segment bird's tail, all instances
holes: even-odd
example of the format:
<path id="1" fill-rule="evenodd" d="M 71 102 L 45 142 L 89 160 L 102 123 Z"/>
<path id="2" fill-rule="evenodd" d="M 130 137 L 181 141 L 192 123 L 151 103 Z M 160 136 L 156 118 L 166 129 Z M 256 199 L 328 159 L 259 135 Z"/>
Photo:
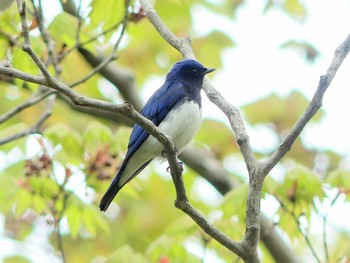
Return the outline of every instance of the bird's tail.
<path id="1" fill-rule="evenodd" d="M 130 176 L 126 176 L 127 180 L 122 180 L 122 177 L 125 176 L 125 171 L 126 163 L 124 163 L 114 179 L 104 195 L 101 200 L 99 207 L 101 211 L 106 211 L 116 195 L 123 186 L 130 181 L 144 169 L 152 160 L 151 158 L 150 160 L 146 162 L 140 167 Z"/>
<path id="2" fill-rule="evenodd" d="M 99 207 L 101 211 L 106 211 L 113 200 L 114 198 L 122 187 L 118 186 L 118 182 L 113 182 L 109 187 L 108 189 L 102 198 L 100 203 Z"/>

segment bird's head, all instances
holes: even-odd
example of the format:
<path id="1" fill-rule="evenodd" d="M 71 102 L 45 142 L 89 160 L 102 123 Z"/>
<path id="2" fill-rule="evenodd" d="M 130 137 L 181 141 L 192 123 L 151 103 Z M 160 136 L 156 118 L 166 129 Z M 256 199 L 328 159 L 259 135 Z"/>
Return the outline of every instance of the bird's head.
<path id="1" fill-rule="evenodd" d="M 166 78 L 168 80 L 180 81 L 187 82 L 193 85 L 199 85 L 200 89 L 203 83 L 203 79 L 206 74 L 211 72 L 215 70 L 216 69 L 211 68 L 207 68 L 203 66 L 203 65 L 196 61 L 191 59 L 186 59 L 180 61 L 176 63 L 167 75 Z"/>

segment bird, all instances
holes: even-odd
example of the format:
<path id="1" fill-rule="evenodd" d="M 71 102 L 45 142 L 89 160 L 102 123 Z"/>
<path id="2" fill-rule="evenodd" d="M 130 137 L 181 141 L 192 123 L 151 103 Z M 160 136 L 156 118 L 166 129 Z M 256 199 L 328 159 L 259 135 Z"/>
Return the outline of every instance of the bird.
<path id="1" fill-rule="evenodd" d="M 151 96 L 144 106 L 140 113 L 155 124 L 162 133 L 171 136 L 178 154 L 190 143 L 200 128 L 202 120 L 201 101 L 201 91 L 205 75 L 216 70 L 213 68 L 207 68 L 197 61 L 190 59 L 184 59 L 174 64 L 166 76 L 164 84 Z M 101 211 L 106 211 L 113 200 L 122 187 L 138 175 L 155 158 L 162 157 L 163 147 L 154 137 L 149 135 L 140 125 L 135 124 L 132 130 L 129 140 L 128 148 L 120 168 L 100 202 L 99 207 Z"/>

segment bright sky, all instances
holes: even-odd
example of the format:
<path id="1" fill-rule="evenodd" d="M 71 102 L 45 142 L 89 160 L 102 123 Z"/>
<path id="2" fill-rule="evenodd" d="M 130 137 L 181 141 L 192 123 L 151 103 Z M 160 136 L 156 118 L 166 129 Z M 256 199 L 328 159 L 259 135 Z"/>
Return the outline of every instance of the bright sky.
<path id="1" fill-rule="evenodd" d="M 310 14 L 304 23 L 299 23 L 276 9 L 269 11 L 266 15 L 262 15 L 263 5 L 261 1 L 250 1 L 238 12 L 238 16 L 235 22 L 218 18 L 206 19 L 206 21 L 216 21 L 217 25 L 212 27 L 221 27 L 228 31 L 238 45 L 237 47 L 229 50 L 223 55 L 224 61 L 224 67 L 215 76 L 213 82 L 216 87 L 230 102 L 237 107 L 252 102 L 273 92 L 278 94 L 285 95 L 296 89 L 300 91 L 311 99 L 317 86 L 320 75 L 324 74 L 332 59 L 335 48 L 345 39 L 350 32 L 350 2 L 346 0 L 313 0 L 305 1 Z M 332 148 L 349 155 L 350 145 L 349 127 L 346 114 L 349 110 L 350 58 L 347 58 L 341 67 L 325 96 L 323 108 L 326 112 L 326 116 L 321 125 L 306 128 L 303 135 L 310 146 Z M 315 46 L 321 52 L 321 57 L 317 59 L 315 63 L 305 63 L 303 55 L 294 50 L 286 49 L 280 49 L 280 45 L 290 39 L 305 40 Z M 261 135 L 251 131 L 250 135 L 252 144 L 262 148 L 271 146 L 271 141 L 267 139 L 261 140 Z M 216 118 L 221 115 L 209 102 L 205 104 L 207 115 Z"/>
<path id="2" fill-rule="evenodd" d="M 196 31 L 204 33 L 213 29 L 223 30 L 229 34 L 238 46 L 226 50 L 223 55 L 223 67 L 215 72 L 212 81 L 217 90 L 223 94 L 227 100 L 237 107 L 253 102 L 272 93 L 286 95 L 297 89 L 311 99 L 316 89 L 320 76 L 325 73 L 333 57 L 335 49 L 347 36 L 350 32 L 350 2 L 346 0 L 313 0 L 305 1 L 309 14 L 304 22 L 298 22 L 278 9 L 271 9 L 265 15 L 261 13 L 265 3 L 250 0 L 239 9 L 235 22 L 225 17 L 215 16 L 199 6 L 192 12 L 195 23 Z M 308 125 L 302 135 L 309 146 L 327 149 L 334 149 L 347 156 L 350 151 L 350 127 L 347 122 L 346 113 L 349 109 L 348 101 L 350 77 L 350 61 L 348 57 L 342 65 L 325 96 L 323 105 L 326 115 L 320 125 Z M 314 63 L 307 63 L 304 58 L 304 54 L 292 49 L 281 49 L 280 46 L 288 40 L 296 40 L 305 41 L 315 46 L 321 54 Z M 278 142 L 265 129 L 249 129 L 249 133 L 252 144 L 256 149 L 269 149 Z M 227 124 L 226 118 L 218 108 L 212 104 L 204 97 L 204 115 L 211 118 L 224 120 Z M 145 86 L 143 97 L 147 98 L 163 83 L 163 78 L 156 77 L 149 80 Z M 332 132 L 334 128 L 337 132 Z"/>

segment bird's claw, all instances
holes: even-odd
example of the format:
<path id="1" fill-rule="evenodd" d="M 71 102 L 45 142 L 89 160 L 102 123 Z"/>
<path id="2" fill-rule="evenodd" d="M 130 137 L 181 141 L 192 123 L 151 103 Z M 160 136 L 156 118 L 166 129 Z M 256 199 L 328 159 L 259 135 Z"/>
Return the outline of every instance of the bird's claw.
<path id="1" fill-rule="evenodd" d="M 161 155 L 163 158 L 167 158 L 167 152 L 163 150 L 161 153 Z M 178 154 L 178 150 L 179 149 L 175 148 L 175 153 L 177 157 Z"/>
<path id="2" fill-rule="evenodd" d="M 163 158 L 167 158 L 167 153 L 163 150 L 161 153 L 161 155 Z"/>
<path id="3" fill-rule="evenodd" d="M 179 161 L 178 163 L 180 167 L 181 172 L 185 171 L 184 170 L 183 166 L 183 162 Z M 171 166 L 167 167 L 166 171 L 169 172 L 170 172 L 170 167 Z"/>

